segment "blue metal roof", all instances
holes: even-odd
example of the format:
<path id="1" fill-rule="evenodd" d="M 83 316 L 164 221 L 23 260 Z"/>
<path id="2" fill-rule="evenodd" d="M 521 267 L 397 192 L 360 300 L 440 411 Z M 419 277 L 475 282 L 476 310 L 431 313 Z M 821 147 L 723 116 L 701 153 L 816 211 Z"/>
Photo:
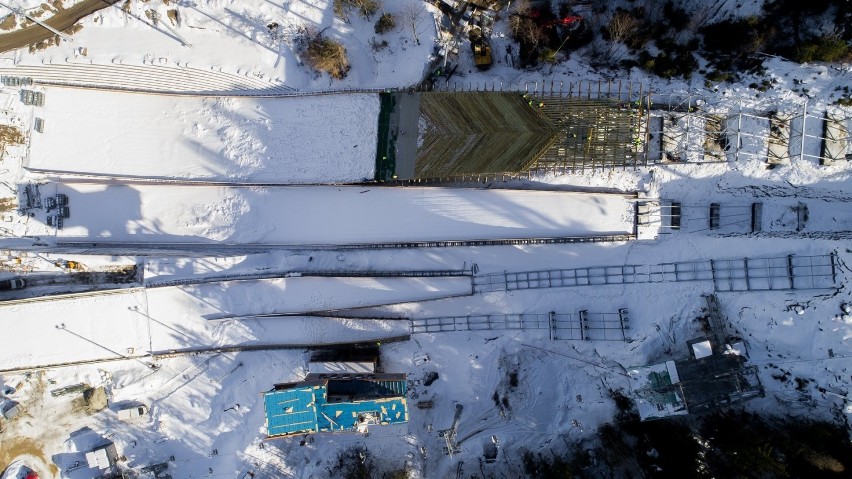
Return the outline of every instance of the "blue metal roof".
<path id="1" fill-rule="evenodd" d="M 317 432 L 317 410 L 315 398 L 315 389 L 323 386 L 310 386 L 278 391 L 271 391 L 264 394 L 264 402 L 266 414 L 268 435 L 273 436 L 293 434 L 303 432 Z"/>
<path id="2" fill-rule="evenodd" d="M 312 432 L 331 431 L 351 431 L 357 429 L 359 414 L 373 413 L 379 424 L 400 424 L 408 421 L 408 411 L 405 396 L 407 385 L 405 381 L 354 381 L 336 382 L 330 379 L 332 389 L 342 389 L 346 391 L 375 393 L 380 389 L 382 397 L 373 397 L 362 400 L 328 402 L 328 385 L 313 383 L 300 385 L 295 383 L 292 388 L 269 391 L 264 396 L 268 436 L 270 437 Z"/>
<path id="3" fill-rule="evenodd" d="M 338 431 L 353 430 L 357 427 L 359 414 L 368 413 L 374 413 L 382 425 L 404 423 L 408 421 L 407 402 L 405 398 L 385 398 L 374 400 L 330 403 L 320 402 L 317 420 L 318 431 Z"/>

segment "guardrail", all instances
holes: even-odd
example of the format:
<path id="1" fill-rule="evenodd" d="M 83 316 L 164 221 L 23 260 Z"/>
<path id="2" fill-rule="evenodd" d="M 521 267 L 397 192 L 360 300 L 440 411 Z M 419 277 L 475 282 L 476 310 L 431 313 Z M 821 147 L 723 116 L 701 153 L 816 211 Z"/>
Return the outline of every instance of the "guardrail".
<path id="1" fill-rule="evenodd" d="M 244 254 L 277 250 L 306 251 L 319 251 L 338 250 L 343 251 L 364 250 L 433 248 L 496 246 L 602 243 L 607 242 L 627 242 L 636 239 L 636 234 L 620 234 L 589 236 L 543 237 L 497 239 L 420 241 L 379 243 L 336 244 L 228 244 L 206 243 L 119 243 L 58 241 L 52 251 L 83 254 L 84 250 L 93 254 L 126 254 L 131 250 L 136 255 L 143 256 L 147 254 L 170 252 L 197 255 L 204 251 L 216 251 L 225 254 L 229 252 Z"/>
<path id="2" fill-rule="evenodd" d="M 127 294 L 144 291 L 145 287 L 130 287 L 126 288 L 114 288 L 102 290 L 73 293 L 65 293 L 53 295 L 7 300 L 0 300 L 0 307 L 41 302 L 53 301 L 57 301 L 87 297 L 101 296 L 121 294 Z"/>
<path id="3" fill-rule="evenodd" d="M 389 343 L 406 341 L 410 340 L 410 334 L 394 336 L 354 342 L 336 342 L 316 344 L 269 344 L 239 345 L 177 349 L 161 351 L 150 354 L 120 356 L 116 357 L 53 363 L 12 368 L 0 369 L 0 374 L 11 374 L 39 370 L 105 363 L 110 362 L 133 360 L 140 361 L 146 359 L 157 360 L 189 355 L 194 355 L 208 353 L 215 354 L 240 352 L 284 350 L 306 350 L 345 347 L 376 346 L 376 343 Z M 151 367 L 156 367 L 152 362 Z"/>
<path id="4" fill-rule="evenodd" d="M 268 279 L 279 279 L 307 277 L 376 278 L 402 278 L 425 277 L 472 277 L 472 272 L 468 270 L 437 270 L 435 271 L 337 271 L 315 272 L 275 272 L 213 276 L 198 278 L 188 278 L 160 281 L 154 280 L 145 284 L 146 288 L 152 288 L 201 284 L 213 282 L 259 280 Z"/>

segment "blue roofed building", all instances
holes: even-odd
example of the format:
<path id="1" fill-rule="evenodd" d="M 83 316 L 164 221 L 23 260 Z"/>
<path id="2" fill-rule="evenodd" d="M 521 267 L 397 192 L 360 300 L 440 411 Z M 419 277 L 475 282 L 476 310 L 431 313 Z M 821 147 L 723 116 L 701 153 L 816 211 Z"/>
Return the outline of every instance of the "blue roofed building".
<path id="1" fill-rule="evenodd" d="M 280 384 L 263 394 L 268 438 L 319 432 L 366 432 L 369 425 L 385 425 L 406 423 L 408 419 L 408 410 L 406 397 L 407 385 L 405 374 L 386 374 L 330 375 L 310 375 L 306 380 L 300 382 Z"/>

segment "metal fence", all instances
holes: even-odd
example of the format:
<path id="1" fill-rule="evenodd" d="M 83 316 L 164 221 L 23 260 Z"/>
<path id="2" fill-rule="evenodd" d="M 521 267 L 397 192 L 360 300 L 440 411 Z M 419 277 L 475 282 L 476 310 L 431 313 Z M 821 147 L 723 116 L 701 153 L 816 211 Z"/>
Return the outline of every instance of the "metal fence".
<path id="1" fill-rule="evenodd" d="M 508 272 L 474 276 L 474 289 L 477 293 L 548 288 L 652 283 L 705 281 L 713 283 L 715 291 L 719 292 L 812 289 L 826 289 L 835 287 L 837 262 L 835 253 L 826 255 L 808 256 L 791 255 L 769 258 L 749 258 L 663 263 L 654 265 L 624 265 L 518 272 Z"/>
<path id="2" fill-rule="evenodd" d="M 629 332 L 629 316 L 627 308 L 615 313 L 591 313 L 585 310 L 574 313 L 559 313 L 555 312 L 524 314 L 496 314 L 440 317 L 411 320 L 411 334 L 469 331 L 494 331 L 517 330 L 522 331 L 531 330 L 546 331 L 550 340 L 590 340 L 613 341 L 630 341 Z"/>

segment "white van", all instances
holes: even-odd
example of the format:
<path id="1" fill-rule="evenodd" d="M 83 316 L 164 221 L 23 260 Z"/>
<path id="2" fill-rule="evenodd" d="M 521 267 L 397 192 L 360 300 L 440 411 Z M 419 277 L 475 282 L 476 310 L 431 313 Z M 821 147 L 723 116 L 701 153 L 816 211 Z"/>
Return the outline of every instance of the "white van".
<path id="1" fill-rule="evenodd" d="M 127 421 L 142 417 L 148 414 L 149 410 L 147 406 L 143 405 L 135 406 L 128 407 L 118 410 L 118 416 L 120 420 Z"/>

